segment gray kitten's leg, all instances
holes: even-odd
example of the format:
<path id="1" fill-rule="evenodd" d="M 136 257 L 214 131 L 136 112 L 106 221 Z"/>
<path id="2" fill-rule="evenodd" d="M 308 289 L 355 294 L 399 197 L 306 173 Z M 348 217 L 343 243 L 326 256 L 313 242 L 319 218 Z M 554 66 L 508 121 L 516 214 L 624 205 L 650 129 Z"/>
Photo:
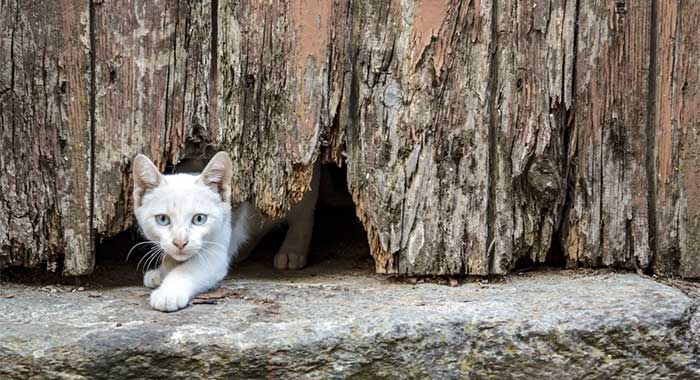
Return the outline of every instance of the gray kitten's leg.
<path id="1" fill-rule="evenodd" d="M 235 263 L 239 263 L 247 259 L 260 242 L 272 228 L 275 225 L 271 223 L 259 224 L 255 229 L 251 228 L 249 235 L 248 240 L 239 247 L 237 254 L 233 261 Z"/>
<path id="2" fill-rule="evenodd" d="M 314 223 L 314 213 L 319 191 L 320 163 L 316 162 L 312 178 L 310 191 L 306 192 L 301 201 L 293 205 L 286 217 L 288 228 L 284 241 L 280 249 L 274 257 L 274 267 L 278 269 L 302 269 L 306 264 Z"/>
<path id="3" fill-rule="evenodd" d="M 264 218 L 257 208 L 247 201 L 236 207 L 233 213 L 234 227 L 234 237 L 238 236 L 242 242 L 236 249 L 236 254 L 233 259 L 233 263 L 239 263 L 247 259 L 258 244 L 262 238 L 277 224 Z M 239 226 L 242 230 L 239 232 Z"/>

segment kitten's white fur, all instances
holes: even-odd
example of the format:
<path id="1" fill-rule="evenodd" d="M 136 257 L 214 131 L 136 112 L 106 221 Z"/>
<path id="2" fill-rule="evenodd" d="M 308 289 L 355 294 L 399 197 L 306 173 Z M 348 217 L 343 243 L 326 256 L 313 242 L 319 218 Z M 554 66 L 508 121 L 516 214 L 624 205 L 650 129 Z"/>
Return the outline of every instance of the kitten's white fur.
<path id="1" fill-rule="evenodd" d="M 162 261 L 157 269 L 148 271 L 144 277 L 144 285 L 155 289 L 151 295 L 150 303 L 153 308 L 163 311 L 173 311 L 186 307 L 191 299 L 198 294 L 212 288 L 226 276 L 231 258 L 236 256 L 240 259 L 247 257 L 258 242 L 273 226 L 285 220 L 290 225 L 282 246 L 274 259 L 274 266 L 279 269 L 300 269 L 306 264 L 313 223 L 314 210 L 318 194 L 319 168 L 315 168 L 310 191 L 305 194 L 301 202 L 294 205 L 283 220 L 269 220 L 263 217 L 254 206 L 246 202 L 231 211 L 231 189 L 232 165 L 227 153 L 221 152 L 214 156 L 200 175 L 184 174 L 162 175 L 147 157 L 138 154 L 133 163 L 134 190 L 134 205 L 137 221 L 145 237 L 162 249 Z M 193 217 L 199 213 L 208 216 L 203 225 L 194 225 Z M 156 215 L 168 215 L 169 225 L 158 225 Z"/>

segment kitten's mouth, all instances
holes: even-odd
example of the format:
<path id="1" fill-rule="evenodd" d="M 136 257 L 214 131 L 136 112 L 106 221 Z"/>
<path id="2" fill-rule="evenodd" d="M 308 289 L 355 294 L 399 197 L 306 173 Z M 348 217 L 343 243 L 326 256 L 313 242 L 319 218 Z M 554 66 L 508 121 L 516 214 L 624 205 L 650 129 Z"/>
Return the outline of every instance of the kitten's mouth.
<path id="1" fill-rule="evenodd" d="M 187 253 L 176 252 L 174 253 L 170 253 L 169 256 L 175 260 L 179 262 L 183 262 L 186 261 L 192 257 L 192 255 Z"/>

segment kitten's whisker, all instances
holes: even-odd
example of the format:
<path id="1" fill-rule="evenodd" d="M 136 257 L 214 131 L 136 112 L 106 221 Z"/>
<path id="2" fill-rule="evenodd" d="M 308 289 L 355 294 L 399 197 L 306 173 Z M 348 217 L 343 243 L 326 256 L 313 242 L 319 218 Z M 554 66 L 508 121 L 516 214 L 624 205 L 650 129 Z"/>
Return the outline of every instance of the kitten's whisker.
<path id="1" fill-rule="evenodd" d="M 157 269 L 160 264 L 161 266 L 165 253 L 162 249 L 159 249 L 157 254 L 156 256 L 156 260 L 154 261 L 155 267 L 154 269 Z"/>
<path id="2" fill-rule="evenodd" d="M 158 252 L 153 252 L 150 259 L 148 259 L 148 262 L 143 267 L 143 272 L 146 273 L 151 268 L 151 264 L 152 264 L 156 257 L 158 257 Z"/>
<path id="3" fill-rule="evenodd" d="M 146 259 L 146 262 L 144 266 L 144 272 L 149 270 L 151 265 L 155 258 L 159 256 L 159 251 L 155 251 L 147 261 Z"/>
<path id="4" fill-rule="evenodd" d="M 138 270 L 139 267 L 141 263 L 148 255 L 153 249 L 152 247 L 147 253 L 143 255 L 139 261 L 138 260 L 136 269 Z"/>
<path id="5" fill-rule="evenodd" d="M 202 250 L 206 251 L 210 254 L 216 256 L 214 255 L 223 254 L 227 254 L 228 249 L 229 248 L 224 245 L 220 243 L 213 241 L 202 241 L 203 245 L 201 247 Z M 212 244 L 215 248 L 219 248 L 217 249 L 213 249 L 213 247 L 205 245 L 208 244 Z"/>
<path id="6" fill-rule="evenodd" d="M 202 248 L 198 253 L 197 255 L 204 261 L 207 266 L 209 266 L 209 262 L 207 256 L 207 254 L 211 254 L 211 252 L 202 247 Z"/>
<path id="7" fill-rule="evenodd" d="M 205 265 L 208 266 L 210 265 L 208 259 L 207 260 L 206 255 L 202 255 L 200 254 L 199 256 L 202 261 L 204 261 Z"/>
<path id="8" fill-rule="evenodd" d="M 148 240 L 150 241 L 146 241 L 135 244 L 129 251 L 125 260 L 125 262 L 127 262 L 131 254 L 134 250 L 136 248 L 144 244 L 156 244 L 155 242 Z"/>
<path id="9" fill-rule="evenodd" d="M 198 251 L 198 254 L 204 253 L 208 253 L 212 252 L 210 248 L 208 248 L 205 246 L 201 246 Z"/>
<path id="10" fill-rule="evenodd" d="M 143 261 L 148 259 L 149 256 L 159 249 L 157 246 L 153 246 L 155 247 L 152 247 L 144 254 L 136 265 L 136 269 L 138 269 L 138 268 Z"/>
<path id="11" fill-rule="evenodd" d="M 202 241 L 202 244 L 212 244 L 216 245 L 225 250 L 228 248 L 223 244 L 218 242 L 212 241 Z"/>
<path id="12" fill-rule="evenodd" d="M 202 251 L 203 253 L 207 253 L 209 255 L 216 255 L 221 253 L 216 251 L 215 251 L 210 248 L 202 247 Z"/>
<path id="13" fill-rule="evenodd" d="M 153 247 L 141 258 L 137 264 L 136 270 L 137 268 L 137 271 L 141 263 L 145 258 L 147 262 L 148 257 L 149 258 L 156 252 L 157 252 L 158 247 Z"/>
<path id="14" fill-rule="evenodd" d="M 155 265 L 156 267 L 157 268 L 160 257 L 160 251 L 157 251 L 153 256 L 153 257 L 149 262 L 147 266 L 147 271 L 150 270 L 151 266 L 151 265 Z"/>
<path id="15" fill-rule="evenodd" d="M 207 257 L 212 255 L 215 256 L 220 252 L 216 252 L 210 249 L 205 247 L 201 247 L 201 249 L 198 254 L 204 262 L 208 265 L 210 263 Z"/>
<path id="16" fill-rule="evenodd" d="M 150 269 L 150 267 L 152 263 L 155 264 L 155 268 L 153 269 L 157 269 L 159 264 L 162 262 L 162 258 L 163 254 L 162 250 L 159 250 L 154 256 L 154 257 L 153 261 L 148 263 L 147 269 Z"/>

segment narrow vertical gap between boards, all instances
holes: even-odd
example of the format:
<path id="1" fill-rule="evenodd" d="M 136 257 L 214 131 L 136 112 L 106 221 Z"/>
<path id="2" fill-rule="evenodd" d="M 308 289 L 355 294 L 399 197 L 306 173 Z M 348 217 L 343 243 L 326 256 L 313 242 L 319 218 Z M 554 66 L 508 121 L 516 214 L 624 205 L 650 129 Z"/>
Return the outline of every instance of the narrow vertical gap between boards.
<path id="1" fill-rule="evenodd" d="M 492 2 L 491 17 L 491 45 L 489 48 L 490 57 L 489 68 L 488 101 L 487 107 L 488 109 L 488 156 L 487 207 L 486 213 L 487 221 L 487 233 L 485 257 L 487 261 L 487 271 L 489 274 L 495 272 L 495 255 L 493 255 L 493 250 L 498 248 L 495 245 L 495 230 L 496 214 L 495 205 L 496 195 L 497 167 L 496 119 L 495 112 L 498 87 L 498 67 L 500 63 L 498 57 L 498 18 L 499 14 L 497 5 L 498 1 Z M 464 274 L 468 274 L 468 264 L 467 269 Z"/>
<path id="2" fill-rule="evenodd" d="M 657 90 L 656 81 L 658 69 L 656 53 L 658 39 L 657 35 L 658 31 L 658 0 L 652 0 L 651 5 L 650 25 L 649 48 L 649 61 L 648 82 L 647 105 L 646 103 L 647 115 L 646 126 L 645 130 L 647 147 L 645 160 L 647 187 L 648 241 L 651 259 L 649 261 L 647 272 L 652 271 L 658 255 L 656 236 L 657 232 L 656 201 L 656 169 L 655 165 L 656 149 L 655 139 L 656 119 L 656 113 L 655 109 Z"/>
<path id="3" fill-rule="evenodd" d="M 89 251 L 87 253 L 90 264 L 90 271 L 94 268 L 96 252 L 97 239 L 95 225 L 95 167 L 96 127 L 95 117 L 96 109 L 96 36 L 95 5 L 94 0 L 89 0 L 89 25 L 88 29 L 89 37 L 89 106 L 88 104 L 89 135 L 88 139 L 89 145 L 89 230 Z"/>
<path id="4" fill-rule="evenodd" d="M 210 46 L 210 59 L 209 86 L 210 86 L 208 103 L 209 105 L 209 130 L 214 131 L 218 130 L 217 117 L 217 92 L 218 85 L 217 81 L 218 77 L 218 0 L 211 0 L 210 7 L 211 23 Z"/>

